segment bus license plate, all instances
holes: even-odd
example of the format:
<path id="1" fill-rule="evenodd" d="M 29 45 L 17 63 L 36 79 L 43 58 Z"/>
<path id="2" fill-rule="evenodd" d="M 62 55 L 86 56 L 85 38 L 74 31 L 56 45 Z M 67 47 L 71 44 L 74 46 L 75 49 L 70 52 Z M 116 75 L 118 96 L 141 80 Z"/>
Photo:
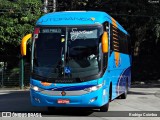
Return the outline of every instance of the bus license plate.
<path id="1" fill-rule="evenodd" d="M 67 99 L 58 99 L 57 103 L 60 104 L 67 104 L 71 102 Z"/>

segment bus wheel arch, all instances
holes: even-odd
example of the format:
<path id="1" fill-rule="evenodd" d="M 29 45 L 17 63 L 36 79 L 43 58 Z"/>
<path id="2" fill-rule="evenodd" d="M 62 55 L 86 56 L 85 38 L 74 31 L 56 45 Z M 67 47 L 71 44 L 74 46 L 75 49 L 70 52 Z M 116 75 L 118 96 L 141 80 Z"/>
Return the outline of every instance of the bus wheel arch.
<path id="1" fill-rule="evenodd" d="M 128 76 L 126 79 L 125 89 L 124 93 L 120 95 L 121 100 L 122 99 L 126 99 L 127 98 L 128 88 Z"/>
<path id="2" fill-rule="evenodd" d="M 112 99 L 112 82 L 110 82 L 109 93 L 109 101 L 113 100 Z"/>

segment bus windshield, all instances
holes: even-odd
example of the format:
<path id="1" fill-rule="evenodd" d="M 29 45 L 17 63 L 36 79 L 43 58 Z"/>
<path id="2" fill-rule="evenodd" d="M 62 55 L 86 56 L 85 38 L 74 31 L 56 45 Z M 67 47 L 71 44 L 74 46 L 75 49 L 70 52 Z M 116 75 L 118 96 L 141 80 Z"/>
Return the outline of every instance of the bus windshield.
<path id="1" fill-rule="evenodd" d="M 39 33 L 33 41 L 33 50 L 32 54 L 33 66 L 33 73 L 40 76 L 48 78 L 82 78 L 91 76 L 96 75 L 101 71 L 101 63 L 102 59 L 101 54 L 101 40 L 100 38 L 102 34 L 102 26 L 75 26 L 73 27 L 40 27 Z"/>

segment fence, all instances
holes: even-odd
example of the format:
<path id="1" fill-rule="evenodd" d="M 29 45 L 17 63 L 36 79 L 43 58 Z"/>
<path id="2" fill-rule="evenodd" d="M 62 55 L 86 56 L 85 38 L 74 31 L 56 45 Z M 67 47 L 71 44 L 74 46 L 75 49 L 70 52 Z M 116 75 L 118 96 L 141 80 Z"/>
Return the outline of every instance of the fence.
<path id="1" fill-rule="evenodd" d="M 0 64 L 0 88 L 9 87 L 21 87 L 21 69 L 20 65 L 21 65 L 20 61 L 20 57 L 16 57 L 12 56 L 10 60 L 6 60 L 4 61 L 3 59 L 3 62 L 1 58 L 0 61 L 1 59 Z M 25 64 L 24 67 L 24 87 L 25 87 L 29 86 L 30 70 L 30 66 L 29 64 Z M 15 61 L 17 62 L 14 62 Z"/>

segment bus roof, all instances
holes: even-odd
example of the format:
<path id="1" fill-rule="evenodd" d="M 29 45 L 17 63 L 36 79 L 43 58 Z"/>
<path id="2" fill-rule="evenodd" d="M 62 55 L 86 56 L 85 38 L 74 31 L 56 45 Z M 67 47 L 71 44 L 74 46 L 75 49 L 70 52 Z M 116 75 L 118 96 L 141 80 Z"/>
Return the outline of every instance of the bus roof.
<path id="1" fill-rule="evenodd" d="M 37 25 L 47 26 L 52 25 L 57 25 L 55 26 L 64 25 L 92 25 L 101 24 L 105 22 L 106 21 L 110 22 L 110 23 L 115 25 L 116 24 L 118 29 L 119 29 L 125 33 L 126 34 L 128 34 L 127 31 L 125 31 L 123 27 L 109 15 L 107 13 L 99 11 L 66 11 L 62 12 L 55 12 L 46 14 L 39 19 L 36 24 Z"/>

